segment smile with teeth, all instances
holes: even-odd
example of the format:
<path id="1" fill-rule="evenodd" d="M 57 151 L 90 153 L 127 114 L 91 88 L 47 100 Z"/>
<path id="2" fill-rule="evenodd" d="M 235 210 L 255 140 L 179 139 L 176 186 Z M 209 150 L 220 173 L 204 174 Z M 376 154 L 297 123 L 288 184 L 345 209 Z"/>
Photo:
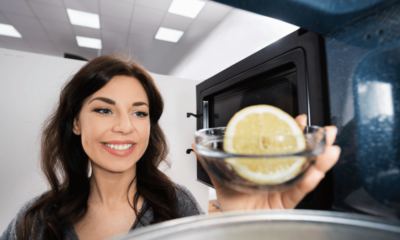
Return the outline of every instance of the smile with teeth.
<path id="1" fill-rule="evenodd" d="M 132 144 L 114 144 L 102 143 L 106 146 L 113 149 L 120 150 L 125 150 L 130 148 L 134 145 Z"/>

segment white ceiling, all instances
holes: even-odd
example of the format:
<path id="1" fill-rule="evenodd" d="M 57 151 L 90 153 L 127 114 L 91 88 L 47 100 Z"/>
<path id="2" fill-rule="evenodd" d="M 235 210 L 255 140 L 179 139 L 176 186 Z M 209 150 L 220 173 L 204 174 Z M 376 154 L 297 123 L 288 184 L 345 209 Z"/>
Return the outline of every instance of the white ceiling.
<path id="1" fill-rule="evenodd" d="M 184 17 L 166 12 L 173 0 L 0 0 L 0 23 L 13 25 L 21 34 L 23 38 L 15 38 L 0 35 L 0 47 L 63 57 L 65 52 L 91 59 L 99 55 L 99 50 L 79 47 L 74 36 L 81 36 L 101 39 L 103 48 L 100 53 L 101 55 L 110 54 L 130 54 L 131 58 L 142 64 L 150 71 L 163 74 L 169 73 L 192 48 L 212 31 L 228 14 L 233 8 L 221 4 L 206 0 L 206 5 L 195 19 Z M 66 10 L 67 8 L 99 14 L 100 18 L 100 29 L 96 29 L 71 25 Z M 153 39 L 160 26 L 184 31 L 184 34 L 177 44 Z"/>

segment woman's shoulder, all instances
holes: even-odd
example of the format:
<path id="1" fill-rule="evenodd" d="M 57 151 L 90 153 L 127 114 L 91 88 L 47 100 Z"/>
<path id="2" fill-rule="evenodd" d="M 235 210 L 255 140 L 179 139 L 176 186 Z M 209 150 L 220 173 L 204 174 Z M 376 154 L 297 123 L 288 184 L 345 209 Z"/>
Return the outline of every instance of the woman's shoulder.
<path id="1" fill-rule="evenodd" d="M 177 188 L 177 192 L 178 208 L 180 212 L 182 217 L 204 214 L 206 214 L 205 213 L 193 195 L 188 188 L 183 185 L 175 183 L 175 184 Z"/>
<path id="2" fill-rule="evenodd" d="M 22 206 L 17 214 L 17 216 L 20 215 L 22 216 L 23 212 L 24 213 L 38 201 L 46 192 L 43 193 L 34 197 L 29 200 Z"/>
<path id="3" fill-rule="evenodd" d="M 8 226 L 5 230 L 0 237 L 0 240 L 11 239 L 17 239 L 16 233 L 17 225 L 18 222 L 27 210 L 33 206 L 44 193 L 32 198 L 22 205 L 22 206 L 17 213 Z"/>

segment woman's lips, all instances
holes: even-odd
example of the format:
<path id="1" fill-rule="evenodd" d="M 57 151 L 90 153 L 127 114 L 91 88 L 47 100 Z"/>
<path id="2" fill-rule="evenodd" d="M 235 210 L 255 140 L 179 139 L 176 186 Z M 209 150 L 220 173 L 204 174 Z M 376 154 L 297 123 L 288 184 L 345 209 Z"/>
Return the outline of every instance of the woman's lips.
<path id="1" fill-rule="evenodd" d="M 111 154 L 116 156 L 123 157 L 130 155 L 135 149 L 137 145 L 136 143 L 131 147 L 127 149 L 119 150 L 111 148 L 105 145 L 104 143 L 100 143 L 103 149 L 104 149 Z"/>

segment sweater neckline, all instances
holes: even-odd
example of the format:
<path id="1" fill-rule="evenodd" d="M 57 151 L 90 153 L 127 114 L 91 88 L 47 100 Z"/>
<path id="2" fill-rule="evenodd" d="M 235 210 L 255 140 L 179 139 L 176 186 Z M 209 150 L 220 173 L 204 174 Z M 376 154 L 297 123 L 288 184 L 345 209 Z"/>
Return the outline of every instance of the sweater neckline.
<path id="1" fill-rule="evenodd" d="M 74 226 L 73 226 L 70 222 L 66 228 L 66 233 L 71 233 L 73 238 L 79 240 L 79 238 L 75 230 Z M 137 228 L 142 227 L 142 225 L 140 222 L 138 223 L 137 224 L 138 220 L 136 217 L 135 221 L 130 229 L 127 233 L 128 233 L 133 230 Z M 150 210 L 149 208 L 143 216 L 142 215 L 142 220 L 145 220 L 149 218 L 151 216 L 145 216 L 148 215 L 150 213 L 152 213 L 153 212 L 148 210 Z M 144 211 L 144 207 L 146 203 L 147 204 L 146 200 L 144 200 L 140 210 L 138 214 L 140 215 L 141 212 Z M 137 226 L 134 228 L 135 224 Z"/>

